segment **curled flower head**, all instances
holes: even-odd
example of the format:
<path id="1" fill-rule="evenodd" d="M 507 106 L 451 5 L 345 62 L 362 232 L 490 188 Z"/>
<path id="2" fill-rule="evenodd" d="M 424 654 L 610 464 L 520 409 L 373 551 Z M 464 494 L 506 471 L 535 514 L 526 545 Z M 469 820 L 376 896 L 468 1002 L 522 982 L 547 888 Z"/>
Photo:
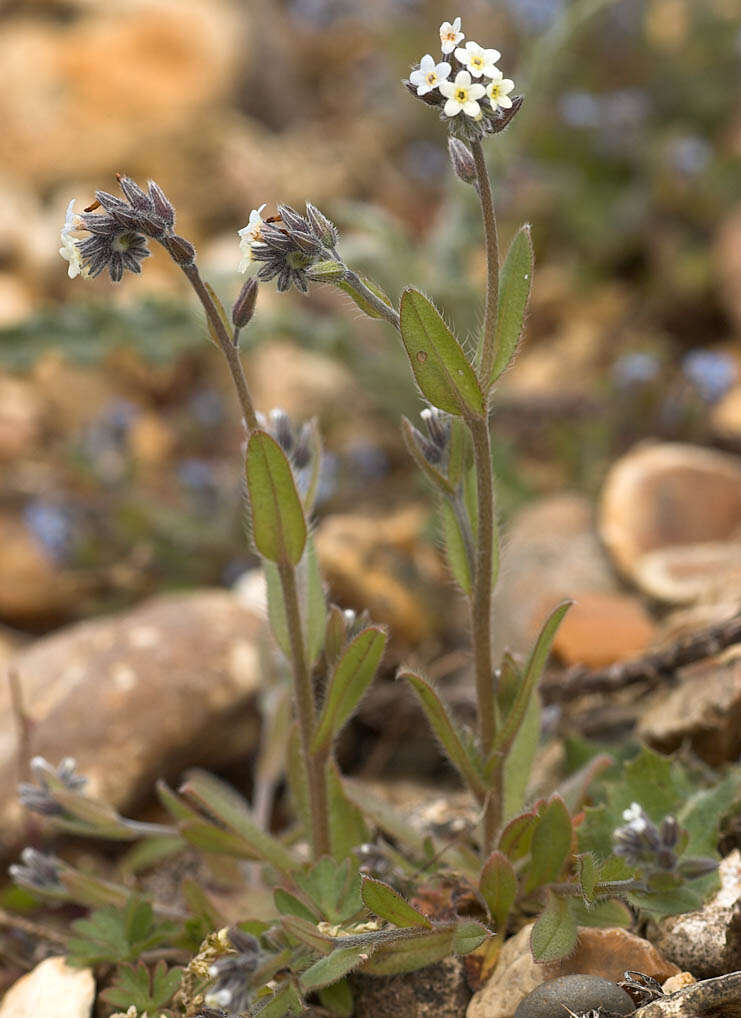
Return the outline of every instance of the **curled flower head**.
<path id="1" fill-rule="evenodd" d="M 483 75 L 490 78 L 495 77 L 498 72 L 496 65 L 502 54 L 496 49 L 486 49 L 473 41 L 468 41 L 464 47 L 455 49 L 455 57 L 469 72 L 473 77 L 478 78 Z"/>
<path id="2" fill-rule="evenodd" d="M 256 969 L 260 955 L 260 949 L 258 941 L 250 935 L 236 928 L 231 928 L 228 934 L 230 944 L 233 949 L 230 953 L 222 956 L 209 966 L 208 973 L 214 982 L 205 995 L 205 1004 L 214 1007 L 227 1007 L 237 1013 L 243 1012 L 249 1006 L 250 990 L 249 978 Z"/>
<path id="3" fill-rule="evenodd" d="M 451 71 L 451 65 L 446 62 L 436 63 L 430 54 L 426 54 L 420 62 L 419 69 L 413 71 L 410 75 L 410 82 L 417 87 L 417 95 L 422 96 L 439 86 L 440 82 L 447 79 Z"/>
<path id="4" fill-rule="evenodd" d="M 464 33 L 461 30 L 461 17 L 456 17 L 452 24 L 447 21 L 441 24 L 439 32 L 441 44 L 442 53 L 447 55 L 453 52 L 456 47 L 465 37 Z"/>
<path id="5" fill-rule="evenodd" d="M 15 883 L 31 890 L 47 894 L 63 894 L 65 890 L 60 877 L 62 864 L 59 859 L 51 855 L 47 855 L 29 847 L 24 849 L 21 855 L 21 862 L 10 866 L 8 871 Z"/>
<path id="6" fill-rule="evenodd" d="M 462 112 L 469 117 L 476 117 L 482 112 L 478 101 L 485 93 L 484 85 L 472 83 L 471 75 L 466 71 L 459 71 L 454 82 L 446 81 L 441 82 L 439 88 L 442 95 L 447 99 L 443 111 L 447 117 L 454 117 Z"/>
<path id="7" fill-rule="evenodd" d="M 71 791 L 80 791 L 87 785 L 87 778 L 76 773 L 76 762 L 72 757 L 65 757 L 56 769 L 42 757 L 38 756 L 31 761 L 31 768 L 37 784 L 23 782 L 18 785 L 18 792 L 21 803 L 27 808 L 46 816 L 61 816 L 65 810 L 56 802 L 52 785 L 57 781 Z"/>
<path id="8" fill-rule="evenodd" d="M 678 841 L 680 830 L 674 817 L 665 817 L 659 828 L 651 821 L 640 804 L 634 801 L 622 814 L 626 824 L 614 830 L 613 837 L 615 854 L 624 858 L 631 864 L 650 871 L 673 871 L 676 867 L 678 858 L 674 851 Z"/>
<path id="9" fill-rule="evenodd" d="M 313 206 L 307 203 L 305 216 L 286 205 L 278 205 L 278 216 L 264 221 L 260 216 L 261 209 L 253 210 L 249 223 L 240 234 L 244 234 L 240 245 L 248 265 L 252 261 L 262 263 L 257 272 L 257 278 L 263 282 L 275 278 L 279 292 L 287 290 L 293 285 L 302 292 L 308 292 L 309 279 L 307 272 L 318 262 L 326 261 L 332 254 L 338 235 L 333 223 Z"/>
<path id="10" fill-rule="evenodd" d="M 264 202 L 259 208 L 251 210 L 247 225 L 238 231 L 240 239 L 240 249 L 243 256 L 239 266 L 239 271 L 243 273 L 247 270 L 254 260 L 252 252 L 252 245 L 261 241 L 261 230 L 264 221 L 262 217 L 262 212 L 266 206 Z"/>
<path id="11" fill-rule="evenodd" d="M 514 82 L 510 79 L 504 78 L 501 71 L 497 70 L 496 74 L 486 87 L 486 94 L 493 108 L 511 109 L 513 104 L 508 94 L 514 89 Z"/>
<path id="12" fill-rule="evenodd" d="M 62 245 L 59 250 L 60 255 L 69 263 L 68 270 L 68 278 L 74 278 L 81 274 L 86 274 L 83 264 L 80 249 L 80 241 L 72 237 L 71 234 L 78 231 L 82 228 L 82 222 L 80 216 L 74 212 L 75 198 L 69 202 L 66 212 L 65 221 L 61 233 Z"/>

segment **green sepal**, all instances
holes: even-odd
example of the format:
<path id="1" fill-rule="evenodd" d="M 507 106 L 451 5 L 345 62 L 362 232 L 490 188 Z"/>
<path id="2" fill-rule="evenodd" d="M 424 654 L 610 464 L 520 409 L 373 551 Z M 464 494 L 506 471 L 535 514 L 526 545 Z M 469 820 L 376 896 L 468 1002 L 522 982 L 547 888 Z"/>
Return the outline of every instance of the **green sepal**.
<path id="1" fill-rule="evenodd" d="M 297 566 L 303 553 L 307 537 L 307 528 L 303 508 L 288 460 L 277 442 L 267 432 L 256 430 L 249 437 L 246 458 L 246 475 L 253 540 L 258 551 L 263 557 L 279 564 Z"/>
<path id="2" fill-rule="evenodd" d="M 440 313 L 422 293 L 412 288 L 407 288 L 402 295 L 400 307 L 400 327 L 402 339 L 417 383 L 422 393 L 432 405 L 457 416 L 481 416 L 484 412 L 484 400 L 475 373 L 457 340 L 450 331 Z"/>

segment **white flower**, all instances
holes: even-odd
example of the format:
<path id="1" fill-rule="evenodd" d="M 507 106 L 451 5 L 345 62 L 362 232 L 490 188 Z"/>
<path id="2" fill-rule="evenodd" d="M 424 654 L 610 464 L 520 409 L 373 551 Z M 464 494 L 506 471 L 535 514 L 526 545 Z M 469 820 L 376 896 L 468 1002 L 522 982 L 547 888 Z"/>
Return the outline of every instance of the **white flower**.
<path id="1" fill-rule="evenodd" d="M 64 223 L 61 233 L 62 245 L 59 250 L 60 255 L 69 263 L 68 272 L 69 278 L 74 278 L 81 274 L 86 275 L 79 248 L 79 243 L 70 234 L 82 228 L 80 217 L 72 210 L 76 199 L 72 199 L 68 205 Z"/>
<path id="2" fill-rule="evenodd" d="M 512 101 L 509 97 L 509 93 L 514 89 L 514 82 L 510 79 L 503 78 L 502 72 L 498 70 L 496 75 L 486 88 L 486 93 L 494 109 L 499 108 L 510 109 L 512 106 Z"/>
<path id="3" fill-rule="evenodd" d="M 423 96 L 438 86 L 440 82 L 448 78 L 451 71 L 451 65 L 445 61 L 436 65 L 433 58 L 430 54 L 426 54 L 421 60 L 419 69 L 412 72 L 409 79 L 412 84 L 417 86 L 417 96 Z"/>
<path id="4" fill-rule="evenodd" d="M 639 803 L 633 802 L 630 807 L 624 810 L 622 814 L 623 819 L 628 822 L 641 818 L 643 815 L 643 810 Z"/>
<path id="5" fill-rule="evenodd" d="M 469 40 L 464 48 L 455 49 L 455 55 L 458 60 L 467 67 L 468 71 L 476 78 L 480 77 L 482 74 L 490 78 L 494 78 L 498 72 L 496 61 L 500 59 L 501 53 L 495 49 L 485 49 L 475 42 Z"/>
<path id="6" fill-rule="evenodd" d="M 250 214 L 247 226 L 239 230 L 238 234 L 240 238 L 240 250 L 243 256 L 239 266 L 239 271 L 244 273 L 253 261 L 252 245 L 261 240 L 261 228 L 263 224 L 263 220 L 261 214 L 267 203 L 263 203 L 258 209 L 253 209 Z"/>
<path id="7" fill-rule="evenodd" d="M 450 54 L 455 48 L 466 36 L 460 31 L 461 27 L 461 17 L 456 17 L 453 23 L 445 22 L 440 26 L 440 32 L 441 46 L 443 54 Z"/>
<path id="8" fill-rule="evenodd" d="M 443 109 L 446 116 L 453 117 L 462 111 L 469 117 L 478 117 L 481 112 L 481 108 L 477 100 L 485 94 L 485 86 L 478 84 L 472 84 L 470 74 L 466 71 L 459 71 L 454 82 L 444 81 L 439 84 L 440 92 L 448 99 Z"/>

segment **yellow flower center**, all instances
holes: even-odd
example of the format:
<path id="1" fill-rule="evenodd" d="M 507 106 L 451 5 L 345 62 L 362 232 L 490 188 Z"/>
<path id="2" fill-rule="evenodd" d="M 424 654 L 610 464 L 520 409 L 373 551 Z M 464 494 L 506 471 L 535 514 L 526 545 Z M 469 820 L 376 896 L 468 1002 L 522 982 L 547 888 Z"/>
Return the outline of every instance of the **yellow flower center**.
<path id="1" fill-rule="evenodd" d="M 467 100 L 468 92 L 466 88 L 459 87 L 456 91 L 455 96 L 458 102 L 463 103 Z"/>
<path id="2" fill-rule="evenodd" d="M 490 94 L 490 98 L 493 100 L 499 98 L 501 94 L 501 87 L 495 83 L 491 88 Z"/>
<path id="3" fill-rule="evenodd" d="M 428 85 L 433 86 L 437 80 L 437 76 L 435 71 L 431 71 L 427 74 L 426 79 Z"/>
<path id="4" fill-rule="evenodd" d="M 471 66 L 477 69 L 482 69 L 484 64 L 483 58 L 480 54 L 476 54 L 471 58 L 470 62 Z"/>

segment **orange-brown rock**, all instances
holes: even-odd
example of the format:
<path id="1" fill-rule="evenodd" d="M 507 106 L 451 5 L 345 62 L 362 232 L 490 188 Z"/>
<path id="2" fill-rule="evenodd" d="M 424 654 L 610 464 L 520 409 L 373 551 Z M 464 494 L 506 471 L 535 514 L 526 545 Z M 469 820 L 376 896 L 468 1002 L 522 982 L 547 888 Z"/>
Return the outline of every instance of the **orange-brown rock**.
<path id="1" fill-rule="evenodd" d="M 80 592 L 79 579 L 59 566 L 21 518 L 11 512 L 2 512 L 0 516 L 0 620 L 17 625 L 26 625 L 42 620 L 63 619 L 73 614 L 75 601 Z"/>
<path id="2" fill-rule="evenodd" d="M 648 594 L 669 602 L 684 603 L 703 598 L 729 597 L 732 591 L 741 590 L 741 460 L 734 456 L 690 445 L 666 443 L 644 443 L 618 461 L 610 471 L 603 489 L 600 514 L 600 533 L 618 568 Z"/>
<path id="3" fill-rule="evenodd" d="M 582 664 L 591 668 L 598 668 L 642 654 L 651 642 L 655 627 L 651 618 L 637 598 L 625 595 L 588 592 L 583 594 L 575 592 L 574 603 L 561 625 L 554 641 L 554 651 L 566 665 Z"/>
<path id="4" fill-rule="evenodd" d="M 613 981 L 621 979 L 626 969 L 635 969 L 662 982 L 680 971 L 674 964 L 666 960 L 651 943 L 623 929 L 617 928 L 580 928 L 578 944 L 574 953 L 558 963 L 541 965 L 533 961 L 530 949 L 530 934 L 532 926 L 528 925 L 504 944 L 493 973 L 486 985 L 473 996 L 467 1011 L 467 1018 L 512 1018 L 519 1003 L 531 990 L 547 980 L 574 973 L 597 975 Z"/>
<path id="5" fill-rule="evenodd" d="M 257 736 L 258 720 L 254 702 L 262 680 L 258 644 L 264 633 L 264 622 L 240 606 L 233 594 L 218 590 L 204 590 L 188 594 L 158 597 L 119 615 L 79 623 L 40 639 L 13 656 L 10 663 L 20 676 L 25 707 L 33 723 L 33 751 L 56 765 L 64 756 L 76 757 L 80 772 L 90 778 L 89 791 L 123 809 L 150 793 L 157 776 L 176 779 L 182 767 L 194 764 L 216 765 L 249 755 Z M 17 838 L 22 814 L 15 795 L 16 749 L 7 682 L 0 684 L 0 855 L 9 852 Z"/>

